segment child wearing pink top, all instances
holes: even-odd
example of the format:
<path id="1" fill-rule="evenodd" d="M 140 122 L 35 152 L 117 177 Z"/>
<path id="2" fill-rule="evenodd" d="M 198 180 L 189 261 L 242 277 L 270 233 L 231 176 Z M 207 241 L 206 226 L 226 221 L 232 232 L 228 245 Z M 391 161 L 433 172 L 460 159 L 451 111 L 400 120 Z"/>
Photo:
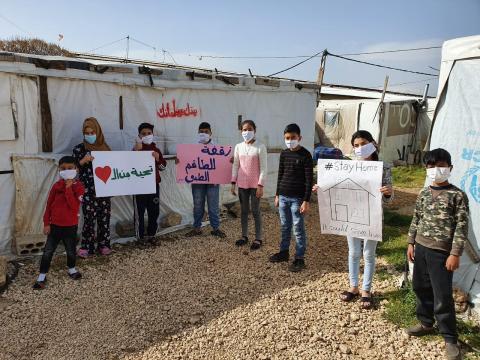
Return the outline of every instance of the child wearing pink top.
<path id="1" fill-rule="evenodd" d="M 237 246 L 242 246 L 248 243 L 248 216 L 250 205 L 255 222 L 255 239 L 250 246 L 251 250 L 256 250 L 260 248 L 263 240 L 262 221 L 260 210 L 260 200 L 263 196 L 267 170 L 267 151 L 265 145 L 261 144 L 255 139 L 256 127 L 255 123 L 251 120 L 244 120 L 241 125 L 242 136 L 245 142 L 240 143 L 235 146 L 233 167 L 232 170 L 232 184 L 231 191 L 233 195 L 236 195 L 236 188 L 238 185 L 238 193 L 241 209 L 242 238 L 235 242 Z"/>

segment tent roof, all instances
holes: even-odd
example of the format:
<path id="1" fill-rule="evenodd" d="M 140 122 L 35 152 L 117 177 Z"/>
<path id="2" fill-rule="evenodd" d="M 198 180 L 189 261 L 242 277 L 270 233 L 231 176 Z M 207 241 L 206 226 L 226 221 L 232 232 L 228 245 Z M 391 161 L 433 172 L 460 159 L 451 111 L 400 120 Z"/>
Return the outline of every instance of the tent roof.
<path id="1" fill-rule="evenodd" d="M 480 35 L 466 37 L 453 39 L 444 42 L 442 49 L 442 62 L 449 61 L 478 57 L 480 57 Z"/>

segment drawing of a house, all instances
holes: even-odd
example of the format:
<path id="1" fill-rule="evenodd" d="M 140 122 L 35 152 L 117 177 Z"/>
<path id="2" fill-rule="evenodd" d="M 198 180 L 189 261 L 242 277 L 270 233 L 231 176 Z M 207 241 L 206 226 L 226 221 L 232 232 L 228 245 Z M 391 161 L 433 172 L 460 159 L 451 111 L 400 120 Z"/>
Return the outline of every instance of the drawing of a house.
<path id="1" fill-rule="evenodd" d="M 331 216 L 332 220 L 365 225 L 370 225 L 370 196 L 375 196 L 351 179 L 348 178 L 323 191 L 329 193 Z"/>

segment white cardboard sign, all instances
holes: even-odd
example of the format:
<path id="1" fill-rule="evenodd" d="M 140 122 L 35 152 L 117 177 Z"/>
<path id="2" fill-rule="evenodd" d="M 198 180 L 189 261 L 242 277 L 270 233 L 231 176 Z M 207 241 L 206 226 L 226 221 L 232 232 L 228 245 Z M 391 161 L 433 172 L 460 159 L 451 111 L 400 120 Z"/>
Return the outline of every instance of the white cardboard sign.
<path id="1" fill-rule="evenodd" d="M 92 151 L 91 155 L 94 157 L 93 166 L 95 189 L 97 197 L 104 197 L 124 195 L 151 194 L 156 192 L 156 182 L 155 161 L 151 151 Z"/>
<path id="2" fill-rule="evenodd" d="M 372 240 L 381 241 L 383 220 L 382 209 L 382 195 L 380 191 L 383 173 L 383 162 L 377 161 L 359 161 L 318 159 L 318 198 L 320 218 L 321 232 L 325 234 L 334 234 Z"/>

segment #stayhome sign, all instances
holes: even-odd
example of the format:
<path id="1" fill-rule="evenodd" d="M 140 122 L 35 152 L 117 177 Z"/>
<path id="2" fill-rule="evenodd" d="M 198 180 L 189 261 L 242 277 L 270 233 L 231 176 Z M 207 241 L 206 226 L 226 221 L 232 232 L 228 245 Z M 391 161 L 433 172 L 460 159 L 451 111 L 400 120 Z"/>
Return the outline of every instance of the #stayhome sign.
<path id="1" fill-rule="evenodd" d="M 179 144 L 177 147 L 177 155 L 178 163 L 176 169 L 176 177 L 177 183 L 198 184 L 231 184 L 232 166 L 230 160 L 233 156 L 233 150 L 231 146 L 192 144 Z"/>
<path id="2" fill-rule="evenodd" d="M 318 159 L 318 198 L 320 217 L 321 232 L 325 234 L 334 234 L 378 241 L 382 241 L 382 196 L 380 189 L 382 185 L 383 163 L 378 161 L 359 161 Z"/>
<path id="3" fill-rule="evenodd" d="M 124 195 L 151 194 L 156 192 L 155 161 L 151 151 L 92 151 L 91 154 L 94 158 L 93 163 L 94 180 L 96 195 L 98 197 L 106 197 Z"/>

